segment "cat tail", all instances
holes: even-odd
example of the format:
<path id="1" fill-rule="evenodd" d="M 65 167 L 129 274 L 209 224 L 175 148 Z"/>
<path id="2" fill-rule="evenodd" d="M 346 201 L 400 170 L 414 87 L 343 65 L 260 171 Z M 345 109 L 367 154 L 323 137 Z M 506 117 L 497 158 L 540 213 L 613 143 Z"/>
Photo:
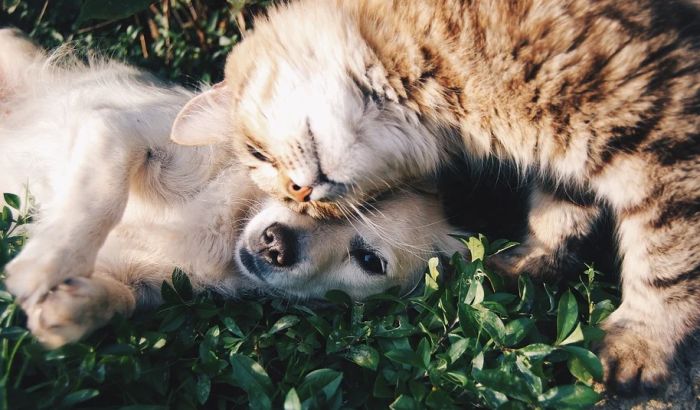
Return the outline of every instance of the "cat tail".
<path id="1" fill-rule="evenodd" d="M 43 50 L 20 30 L 15 28 L 0 28 L 0 100 L 4 100 L 17 93 L 27 86 L 31 80 L 31 76 L 28 72 L 34 66 L 46 60 L 46 55 Z"/>

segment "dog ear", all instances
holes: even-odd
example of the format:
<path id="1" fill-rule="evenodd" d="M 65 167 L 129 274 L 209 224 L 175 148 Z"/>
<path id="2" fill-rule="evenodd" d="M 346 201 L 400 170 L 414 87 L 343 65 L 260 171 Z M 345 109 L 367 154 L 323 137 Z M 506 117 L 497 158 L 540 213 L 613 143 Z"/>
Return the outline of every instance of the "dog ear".
<path id="1" fill-rule="evenodd" d="M 224 82 L 215 85 L 210 89 L 196 96 L 185 105 L 175 119 L 171 132 L 171 140 L 177 144 L 191 146 L 215 144 L 226 140 L 230 131 L 230 109 L 231 102 L 230 93 Z"/>

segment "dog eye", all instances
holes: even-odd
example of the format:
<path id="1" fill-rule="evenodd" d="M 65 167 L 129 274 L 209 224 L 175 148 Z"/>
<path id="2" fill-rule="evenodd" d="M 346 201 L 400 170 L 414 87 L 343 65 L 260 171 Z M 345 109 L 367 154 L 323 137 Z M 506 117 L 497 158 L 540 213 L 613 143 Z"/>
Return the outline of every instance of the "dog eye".
<path id="1" fill-rule="evenodd" d="M 355 259 L 362 269 L 371 274 L 376 275 L 386 275 L 386 264 L 383 259 L 373 252 L 365 249 L 356 250 L 350 252 L 351 256 Z"/>
<path id="2" fill-rule="evenodd" d="M 263 162 L 270 162 L 270 159 L 264 154 L 251 144 L 246 144 L 249 153 L 254 157 L 259 160 Z"/>

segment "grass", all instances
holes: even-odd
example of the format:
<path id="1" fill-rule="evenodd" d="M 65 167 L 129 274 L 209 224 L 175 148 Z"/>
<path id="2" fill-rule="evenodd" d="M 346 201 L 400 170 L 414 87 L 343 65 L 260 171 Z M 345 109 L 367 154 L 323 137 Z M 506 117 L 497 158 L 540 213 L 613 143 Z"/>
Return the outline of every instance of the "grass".
<path id="1" fill-rule="evenodd" d="M 45 352 L 27 333 L 23 314 L 8 293 L 0 290 L 0 390 L 4 408 L 28 409 L 80 407 L 145 409 L 236 408 L 241 407 L 307 409 L 376 408 L 410 409 L 487 408 L 512 409 L 539 408 L 586 408 L 600 398 L 590 386 L 602 377 L 601 363 L 588 347 L 603 335 L 596 326 L 615 309 L 616 289 L 596 280 L 598 273 L 590 267 L 574 282 L 557 286 L 533 283 L 528 277 L 520 277 L 517 292 L 507 292 L 500 278 L 484 268 L 483 259 L 513 244 L 502 241 L 490 242 L 483 237 L 460 238 L 473 256 L 469 261 L 456 254 L 447 266 L 440 266 L 436 257 L 429 262 L 422 294 L 401 299 L 393 290 L 356 303 L 339 291 L 328 292 L 328 306 L 314 309 L 285 300 L 222 300 L 213 294 L 194 295 L 186 274 L 175 270 L 171 282 L 164 282 L 161 290 L 165 303 L 158 310 L 129 320 L 120 317 L 85 341 Z M 13 218 L 9 207 L 21 208 L 18 196 L 5 195 L 0 232 L 3 265 L 19 251 L 25 239 L 13 233 L 27 218 Z"/>
<path id="2" fill-rule="evenodd" d="M 402 299 L 392 290 L 359 303 L 338 292 L 328 293 L 328 306 L 313 309 L 284 300 L 224 300 L 213 294 L 194 295 L 186 275 L 178 270 L 162 288 L 165 304 L 158 309 L 129 320 L 118 318 L 83 342 L 45 352 L 25 329 L 26 318 L 8 293 L 0 288 L 0 409 L 80 408 L 175 409 L 206 408 L 384 408 L 401 409 L 424 408 L 587 408 L 599 398 L 590 386 L 602 377 L 602 368 L 589 346 L 602 336 L 598 324 L 617 306 L 619 290 L 603 280 L 591 266 L 576 281 L 556 284 L 533 283 L 528 277 L 520 278 L 517 290 L 507 290 L 500 279 L 484 267 L 483 259 L 511 244 L 504 241 L 490 242 L 482 236 L 461 239 L 472 254 L 471 261 L 455 255 L 449 263 L 440 265 L 435 258 L 426 269 L 426 285 L 421 294 Z M 28 1 L 2 0 L 3 15 L 49 49 L 69 40 L 78 47 L 97 48 L 116 58 L 125 59 L 174 80 L 189 84 L 219 80 L 225 55 L 267 1 L 129 1 L 83 0 Z M 23 208 L 19 197 L 7 194 L 0 212 L 0 272 L 26 241 L 18 228 L 30 219 L 16 216 Z"/>

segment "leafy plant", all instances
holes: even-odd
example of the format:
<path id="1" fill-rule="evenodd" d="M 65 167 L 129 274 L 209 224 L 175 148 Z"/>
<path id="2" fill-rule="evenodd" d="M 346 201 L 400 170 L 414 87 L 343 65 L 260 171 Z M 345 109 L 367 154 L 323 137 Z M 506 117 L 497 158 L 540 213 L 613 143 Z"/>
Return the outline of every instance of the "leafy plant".
<path id="1" fill-rule="evenodd" d="M 615 288 L 597 280 L 598 273 L 591 267 L 575 282 L 557 285 L 534 282 L 524 275 L 512 291 L 505 287 L 502 280 L 484 267 L 483 259 L 513 244 L 479 237 L 461 238 L 473 256 L 469 261 L 456 254 L 442 266 L 436 257 L 430 260 L 422 294 L 402 298 L 394 289 L 355 303 L 343 292 L 329 291 L 327 305 L 315 309 L 286 300 L 222 300 L 213 294 L 194 295 L 186 274 L 175 270 L 171 281 L 163 283 L 161 291 L 165 303 L 155 311 L 130 319 L 118 318 L 85 341 L 46 352 L 28 335 L 22 314 L 7 292 L 0 292 L 0 389 L 5 408 L 48 408 L 91 407 L 164 408 L 233 407 L 307 409 L 322 408 L 485 408 L 514 409 L 537 408 L 587 408 L 599 399 L 590 384 L 602 377 L 601 363 L 588 347 L 602 336 L 597 326 L 616 306 Z M 26 218 L 16 216 L 0 230 L 4 244 L 13 256 L 22 242 L 11 234 Z M 5 195 L 8 205 L 20 209 L 18 196 Z"/>

